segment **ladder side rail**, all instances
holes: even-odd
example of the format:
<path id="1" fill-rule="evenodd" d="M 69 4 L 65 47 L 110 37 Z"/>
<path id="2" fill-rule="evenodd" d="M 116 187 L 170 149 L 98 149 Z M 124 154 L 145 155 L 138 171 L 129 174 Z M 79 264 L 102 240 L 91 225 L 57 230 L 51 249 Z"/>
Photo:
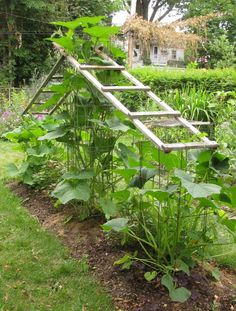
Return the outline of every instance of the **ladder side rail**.
<path id="1" fill-rule="evenodd" d="M 131 113 L 115 96 L 109 92 L 103 92 L 102 88 L 104 87 L 89 71 L 85 70 L 81 70 L 80 65 L 80 63 L 73 57 L 67 54 L 64 49 L 59 46 L 58 44 L 54 43 L 53 43 L 56 48 L 67 60 L 74 68 L 90 82 L 101 92 L 103 96 L 107 98 L 115 107 L 129 117 L 130 113 Z"/>
<path id="2" fill-rule="evenodd" d="M 22 114 L 26 114 L 42 91 L 42 90 L 48 83 L 51 79 L 54 74 L 55 74 L 59 67 L 61 65 L 65 58 L 62 54 L 61 56 L 51 70 L 42 83 L 32 98 L 27 106 L 24 110 Z"/>
<path id="3" fill-rule="evenodd" d="M 146 94 L 152 99 L 161 107 L 166 111 L 173 112 L 174 112 L 174 109 L 173 109 L 167 104 L 159 98 L 156 94 L 149 90 Z M 200 135 L 202 133 L 188 121 L 182 117 L 175 117 L 176 120 L 180 122 L 183 126 L 187 128 L 189 132 L 196 135 Z M 145 85 L 132 75 L 126 70 L 122 70 L 121 72 L 123 76 L 124 76 L 136 85 L 136 86 L 145 87 Z M 100 51 L 97 49 L 96 51 L 99 55 L 113 64 L 118 66 L 118 64 L 112 59 L 104 53 Z M 206 137 L 202 137 L 201 140 L 206 143 L 212 144 L 212 143 L 216 144 L 213 142 Z"/>
<path id="4" fill-rule="evenodd" d="M 49 113 L 49 115 L 51 115 L 59 108 L 62 103 L 63 105 L 63 103 L 69 95 L 71 93 L 69 92 L 68 92 L 64 94 L 59 100 L 57 104 L 53 107 Z"/>
<path id="5" fill-rule="evenodd" d="M 76 60 L 71 56 L 67 55 L 63 48 L 62 48 L 58 45 L 54 43 L 54 46 L 59 50 L 62 55 L 64 55 L 68 62 L 89 81 L 101 92 L 103 96 L 109 100 L 113 105 L 114 106 L 132 120 L 133 124 L 150 140 L 159 148 L 163 151 L 165 145 L 157 136 L 144 125 L 140 120 L 131 118 L 131 113 L 114 95 L 109 92 L 103 92 L 102 89 L 103 85 L 89 72 L 85 70 L 81 70 L 79 62 Z"/>

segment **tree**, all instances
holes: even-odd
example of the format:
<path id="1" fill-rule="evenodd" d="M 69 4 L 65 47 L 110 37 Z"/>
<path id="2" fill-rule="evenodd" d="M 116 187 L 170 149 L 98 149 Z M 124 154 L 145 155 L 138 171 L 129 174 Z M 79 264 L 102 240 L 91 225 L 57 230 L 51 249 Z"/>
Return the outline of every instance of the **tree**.
<path id="1" fill-rule="evenodd" d="M 234 64 L 235 54 L 236 20 L 236 0 L 191 0 L 186 6 L 186 11 L 184 15 L 184 20 L 194 16 L 205 15 L 214 12 L 220 12 L 221 15 L 209 21 L 206 26 L 207 31 L 199 33 L 198 34 L 206 37 L 205 44 L 199 50 L 199 56 L 209 55 L 210 59 L 209 63 L 212 68 L 220 64 L 226 66 L 226 64 L 230 65 Z M 232 54 L 234 50 L 234 55 Z"/>
<path id="2" fill-rule="evenodd" d="M 138 16 L 140 16 L 145 20 L 153 21 L 157 20 L 160 21 L 164 19 L 172 10 L 181 10 L 184 6 L 187 1 L 185 0 L 137 0 L 136 8 L 136 12 Z M 132 2 L 127 0 L 127 1 L 123 0 L 124 7 L 130 7 L 131 3 Z M 157 14 L 159 13 L 161 12 L 160 16 L 157 19 Z M 149 12 L 152 12 L 150 16 L 149 18 Z"/>
<path id="3" fill-rule="evenodd" d="M 1 42 L 0 57 L 3 61 L 0 65 L 1 76 L 5 75 L 6 82 L 17 86 L 24 82 L 28 82 L 35 72 L 42 72 L 45 68 L 45 61 L 50 53 L 49 44 L 44 39 L 49 36 L 53 32 L 53 28 L 49 23 L 51 19 L 61 15 L 65 8 L 64 4 L 62 0 L 52 1 L 40 0 L 36 1 L 32 0 L 0 0 L 1 14 L 1 25 L 0 32 Z"/>
<path id="4" fill-rule="evenodd" d="M 0 75 L 1 83 L 11 84 L 18 86 L 25 82 L 27 83 L 35 74 L 40 74 L 48 69 L 48 60 L 52 54 L 51 44 L 44 39 L 48 38 L 55 30 L 54 26 L 50 24 L 51 21 L 60 20 L 70 20 L 79 16 L 98 15 L 104 15 L 109 16 L 114 10 L 119 8 L 120 0 L 111 1 L 107 0 L 38 0 L 0 0 L 0 67 Z"/>
<path id="5" fill-rule="evenodd" d="M 70 19 L 73 19 L 79 16 L 91 16 L 95 15 L 96 16 L 100 15 L 105 16 L 110 16 L 113 12 L 117 11 L 122 8 L 122 1 L 120 0 L 70 0 L 66 0 L 65 3 L 66 3 L 68 15 Z"/>

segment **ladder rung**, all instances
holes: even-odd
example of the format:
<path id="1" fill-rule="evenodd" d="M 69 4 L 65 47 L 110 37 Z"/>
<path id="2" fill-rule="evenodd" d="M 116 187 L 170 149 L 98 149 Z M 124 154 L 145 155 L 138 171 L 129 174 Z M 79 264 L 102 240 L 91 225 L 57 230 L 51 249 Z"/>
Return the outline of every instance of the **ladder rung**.
<path id="1" fill-rule="evenodd" d="M 32 114 L 37 115 L 47 115 L 50 113 L 48 112 L 32 112 Z"/>
<path id="2" fill-rule="evenodd" d="M 56 93 L 53 91 L 44 89 L 43 91 L 42 89 L 42 93 L 50 93 L 48 94 Z"/>
<path id="3" fill-rule="evenodd" d="M 54 75 L 54 77 L 53 75 L 51 79 L 55 79 L 53 80 L 58 79 L 63 79 L 64 78 L 63 75 Z"/>
<path id="4" fill-rule="evenodd" d="M 149 125 L 149 128 L 153 128 L 158 127 L 166 128 L 183 127 L 184 125 L 179 122 L 177 121 L 179 120 L 164 120 L 158 121 L 160 120 L 156 121 L 158 122 L 152 121 L 149 122 L 151 123 L 145 122 L 146 125 Z M 194 126 L 207 126 L 211 125 L 211 122 L 197 121 L 189 121 L 190 124 Z"/>
<path id="5" fill-rule="evenodd" d="M 165 116 L 173 116 L 177 117 L 181 115 L 182 114 L 178 111 L 152 111 L 150 112 L 131 112 L 130 115 L 131 118 L 145 117 L 160 116 L 160 117 Z"/>
<path id="6" fill-rule="evenodd" d="M 142 87 L 138 86 L 104 86 L 100 89 L 103 89 L 101 90 L 105 92 L 120 91 L 150 91 L 150 87 L 146 86 Z"/>
<path id="7" fill-rule="evenodd" d="M 176 150 L 184 150 L 191 149 L 206 148 L 215 149 L 219 146 L 218 145 L 216 142 L 212 141 L 208 142 L 210 143 L 206 142 L 195 142 L 181 143 L 177 143 L 165 144 L 163 148 L 165 152 L 170 152 Z"/>
<path id="8" fill-rule="evenodd" d="M 35 105 L 42 105 L 46 102 L 36 102 L 32 104 L 32 106 Z"/>
<path id="9" fill-rule="evenodd" d="M 125 70 L 125 67 L 123 66 L 109 66 L 93 65 L 80 65 L 80 69 L 83 70 L 94 70 L 92 69 L 97 70 Z"/>

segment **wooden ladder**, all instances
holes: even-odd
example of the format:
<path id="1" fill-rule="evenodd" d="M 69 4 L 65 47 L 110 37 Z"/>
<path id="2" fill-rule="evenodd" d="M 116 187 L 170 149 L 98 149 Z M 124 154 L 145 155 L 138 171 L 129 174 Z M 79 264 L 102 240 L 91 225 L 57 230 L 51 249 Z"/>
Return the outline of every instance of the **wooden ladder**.
<path id="1" fill-rule="evenodd" d="M 150 87 L 146 86 L 128 72 L 124 67 L 119 65 L 100 50 L 96 50 L 96 53 L 105 60 L 109 61 L 111 65 L 103 66 L 97 65 L 81 64 L 73 57 L 67 54 L 58 44 L 54 43 L 54 47 L 58 50 L 61 56 L 48 75 L 43 82 L 38 90 L 30 101 L 23 113 L 24 115 L 30 111 L 31 107 L 37 104 L 36 101 L 51 79 L 56 79 L 55 75 L 64 61 L 67 61 L 75 69 L 87 80 L 94 85 L 99 92 L 117 109 L 129 118 L 135 126 L 141 132 L 158 148 L 166 152 L 170 152 L 174 150 L 200 149 L 202 148 L 215 149 L 219 146 L 215 141 L 211 141 L 206 137 L 202 137 L 201 133 L 194 125 L 207 124 L 204 122 L 188 121 L 182 117 L 180 112 L 173 109 L 158 97 L 151 91 Z M 144 119 L 150 117 L 157 119 L 160 122 L 161 117 L 168 117 L 174 119 L 174 125 L 170 126 L 171 127 L 181 126 L 185 128 L 193 135 L 199 138 L 200 141 L 189 142 L 185 143 L 180 142 L 174 143 L 164 143 L 161 139 L 157 137 L 155 133 L 145 125 Z M 115 92 L 126 92 L 129 91 L 141 91 L 146 92 L 147 96 L 154 101 L 161 110 L 162 111 L 132 112 L 112 93 Z M 132 86 L 105 86 L 100 83 L 94 75 L 90 71 L 92 70 L 117 70 L 121 72 L 121 74 L 133 84 Z M 50 111 L 42 112 L 33 111 L 33 114 L 52 114 L 65 100 L 69 94 L 67 93 L 60 98 L 55 106 Z M 43 103 L 39 103 L 40 107 Z"/>

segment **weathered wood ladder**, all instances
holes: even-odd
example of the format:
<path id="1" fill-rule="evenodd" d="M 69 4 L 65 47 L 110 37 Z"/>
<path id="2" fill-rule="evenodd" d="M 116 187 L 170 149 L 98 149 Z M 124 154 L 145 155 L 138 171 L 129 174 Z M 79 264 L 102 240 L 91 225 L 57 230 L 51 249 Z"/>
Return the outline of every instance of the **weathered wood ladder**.
<path id="1" fill-rule="evenodd" d="M 180 112 L 176 111 L 154 94 L 149 87 L 144 85 L 127 71 L 126 72 L 125 67 L 119 65 L 105 54 L 99 50 L 96 51 L 102 58 L 110 62 L 111 65 L 104 66 L 81 64 L 73 57 L 67 54 L 63 48 L 54 43 L 55 48 L 58 50 L 61 56 L 49 73 L 33 97 L 24 111 L 23 114 L 30 113 L 31 107 L 43 105 L 41 102 L 37 103 L 40 94 L 53 92 L 44 89 L 52 79 L 60 79 L 64 77 L 55 75 L 65 60 L 69 63 L 87 80 L 92 83 L 111 104 L 129 118 L 138 129 L 158 148 L 166 152 L 170 152 L 174 150 L 199 149 L 202 148 L 214 149 L 218 147 L 218 144 L 214 141 L 209 140 L 207 137 L 201 137 L 201 132 L 193 125 L 199 125 L 203 122 L 194 122 L 188 121 L 181 116 Z M 175 120 L 173 127 L 179 125 L 185 128 L 194 136 L 199 137 L 200 141 L 183 143 L 165 143 L 155 135 L 155 133 L 148 128 L 141 119 L 151 117 L 159 119 L 162 117 L 169 117 Z M 142 91 L 146 92 L 147 96 L 153 100 L 161 109 L 161 111 L 137 112 L 132 112 L 123 105 L 119 99 L 111 93 L 119 91 Z M 123 76 L 133 83 L 133 86 L 103 86 L 89 70 L 119 70 Z M 67 93 L 59 99 L 56 105 L 49 111 L 44 112 L 36 111 L 31 112 L 33 114 L 52 114 L 65 100 L 69 94 Z"/>

